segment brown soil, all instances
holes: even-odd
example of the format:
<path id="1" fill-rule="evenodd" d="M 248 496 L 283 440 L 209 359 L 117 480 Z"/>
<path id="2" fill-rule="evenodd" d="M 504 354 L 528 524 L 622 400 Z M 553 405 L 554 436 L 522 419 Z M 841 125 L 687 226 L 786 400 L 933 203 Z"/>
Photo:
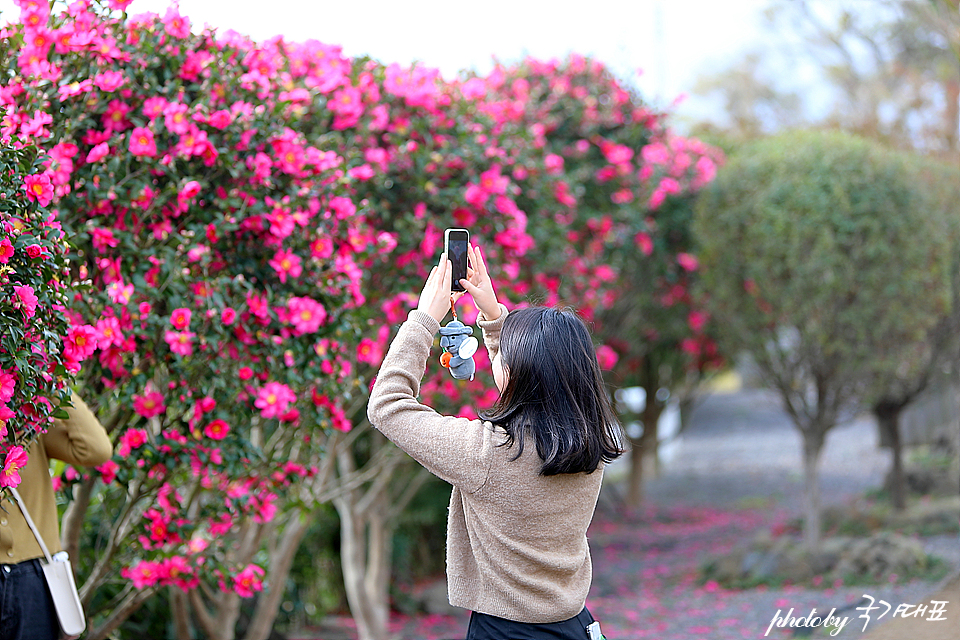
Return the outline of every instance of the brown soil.
<path id="1" fill-rule="evenodd" d="M 912 618 L 894 618 L 870 630 L 863 636 L 861 640 L 960 640 L 960 573 L 951 579 L 943 588 L 925 601 L 928 612 L 933 606 L 932 601 L 946 601 L 944 617 L 945 621 L 928 621 L 929 613 L 922 619 Z"/>

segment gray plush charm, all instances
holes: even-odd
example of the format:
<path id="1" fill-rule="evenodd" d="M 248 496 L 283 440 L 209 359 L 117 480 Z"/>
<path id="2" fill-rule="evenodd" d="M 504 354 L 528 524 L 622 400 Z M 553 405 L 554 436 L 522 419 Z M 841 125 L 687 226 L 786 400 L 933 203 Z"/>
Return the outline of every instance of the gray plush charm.
<path id="1" fill-rule="evenodd" d="M 441 364 L 449 369 L 452 376 L 456 379 L 474 379 L 476 367 L 473 357 L 479 346 L 478 340 L 472 334 L 474 330 L 455 319 L 440 329 L 440 345 L 444 351 L 440 358 Z"/>

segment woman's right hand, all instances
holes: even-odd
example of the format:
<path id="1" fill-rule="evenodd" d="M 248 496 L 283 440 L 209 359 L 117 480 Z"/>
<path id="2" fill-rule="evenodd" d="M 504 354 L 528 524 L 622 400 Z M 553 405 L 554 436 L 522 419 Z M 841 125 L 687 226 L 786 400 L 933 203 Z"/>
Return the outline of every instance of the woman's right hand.
<path id="1" fill-rule="evenodd" d="M 492 321 L 498 319 L 501 314 L 500 307 L 479 248 L 469 245 L 468 250 L 469 267 L 468 272 L 468 279 L 461 279 L 460 283 L 472 296 L 475 304 L 486 320 Z"/>

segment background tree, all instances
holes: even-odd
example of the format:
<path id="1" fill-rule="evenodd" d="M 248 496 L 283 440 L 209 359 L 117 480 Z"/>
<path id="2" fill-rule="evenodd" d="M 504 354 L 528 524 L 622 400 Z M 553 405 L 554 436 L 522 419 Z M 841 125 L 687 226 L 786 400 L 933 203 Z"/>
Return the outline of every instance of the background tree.
<path id="1" fill-rule="evenodd" d="M 888 444 L 892 452 L 891 497 L 894 509 L 903 510 L 906 506 L 906 481 L 904 475 L 900 419 L 903 411 L 922 394 L 928 391 L 940 381 L 943 372 L 958 368 L 960 361 L 960 216 L 957 212 L 957 204 L 960 200 L 960 168 L 944 163 L 926 160 L 916 160 L 913 174 L 917 179 L 917 189 L 921 202 L 919 207 L 934 225 L 940 225 L 942 237 L 950 238 L 953 248 L 953 263 L 949 271 L 950 303 L 936 323 L 923 335 L 913 342 L 897 344 L 894 335 L 882 351 L 888 356 L 878 363 L 877 380 L 869 401 L 879 427 L 882 441 Z"/>
<path id="2" fill-rule="evenodd" d="M 828 431 L 841 420 L 848 418 L 866 396 L 876 364 L 889 359 L 889 344 L 913 344 L 923 339 L 950 306 L 950 267 L 956 248 L 942 232 L 943 226 L 926 211 L 917 178 L 904 158 L 871 143 L 841 134 L 793 133 L 749 144 L 724 167 L 700 200 L 695 228 L 701 251 L 704 290 L 709 293 L 709 305 L 729 349 L 745 351 L 754 359 L 765 382 L 780 394 L 785 409 L 802 435 L 805 479 L 804 543 L 811 552 L 818 550 L 820 535 L 819 457 Z"/>
<path id="3" fill-rule="evenodd" d="M 773 0 L 766 12 L 770 32 L 776 34 L 775 43 L 762 52 L 752 52 L 726 72 L 700 81 L 698 94 L 720 93 L 730 122 L 726 128 L 747 137 L 759 131 L 774 132 L 800 125 L 835 128 L 880 140 L 887 145 L 957 158 L 960 127 L 960 15 L 957 0 L 878 0 L 873 2 L 808 0 Z M 796 77 L 818 77 L 810 86 L 798 85 Z M 784 67 L 795 71 L 785 77 Z"/>
<path id="4" fill-rule="evenodd" d="M 592 324 L 609 384 L 614 387 L 639 385 L 647 390 L 642 434 L 628 434 L 631 446 L 627 504 L 636 508 L 642 500 L 643 459 L 656 460 L 659 415 L 664 407 L 664 390 L 689 398 L 701 373 L 719 364 L 719 354 L 707 328 L 707 317 L 692 294 L 691 283 L 696 279 L 697 261 L 692 252 L 690 228 L 692 195 L 712 179 L 723 154 L 697 140 L 673 135 L 667 127 L 665 115 L 651 111 L 637 94 L 624 85 L 600 63 L 575 56 L 561 64 L 529 61 L 490 76 L 488 103 L 510 113 L 515 124 L 534 132 L 534 145 L 542 151 L 541 185 L 523 191 L 517 203 L 531 214 L 530 233 L 537 243 L 522 259 L 523 271 L 536 286 L 530 291 L 549 304 L 560 302 L 576 305 Z"/>

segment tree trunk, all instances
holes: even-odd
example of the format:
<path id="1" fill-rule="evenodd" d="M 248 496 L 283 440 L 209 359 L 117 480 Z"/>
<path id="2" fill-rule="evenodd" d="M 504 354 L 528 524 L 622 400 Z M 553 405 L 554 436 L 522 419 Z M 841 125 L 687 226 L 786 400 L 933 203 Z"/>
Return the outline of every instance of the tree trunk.
<path id="1" fill-rule="evenodd" d="M 74 499 L 67 508 L 62 519 L 61 528 L 61 545 L 75 564 L 79 561 L 79 542 L 85 516 L 88 510 L 94 486 L 98 479 L 97 476 L 91 475 L 80 483 L 74 490 Z"/>
<path id="2" fill-rule="evenodd" d="M 905 482 L 902 461 L 902 444 L 899 429 L 899 420 L 902 410 L 902 406 L 887 404 L 879 404 L 874 407 L 873 411 L 883 436 L 890 446 L 892 453 L 891 486 L 891 499 L 894 509 L 899 512 L 905 511 L 906 505 Z"/>
<path id="3" fill-rule="evenodd" d="M 958 126 L 960 126 L 960 83 L 955 80 L 951 80 L 946 83 L 945 90 L 946 97 L 944 114 L 945 118 L 945 141 L 948 151 L 956 153 L 960 147 L 958 143 Z M 953 12 L 956 13 L 956 7 Z"/>
<path id="4" fill-rule="evenodd" d="M 643 500 L 644 472 L 644 459 L 655 460 L 657 455 L 658 421 L 662 408 L 656 404 L 654 393 L 650 394 L 646 405 L 641 415 L 643 427 L 643 432 L 639 439 L 629 439 L 632 446 L 630 453 L 630 474 L 628 480 L 627 507 L 632 510 L 638 509 L 642 506 Z"/>
<path id="5" fill-rule="evenodd" d="M 171 585 L 168 589 L 168 594 L 175 633 L 176 640 L 192 640 L 192 635 L 190 629 L 190 620 L 188 600 L 187 594 L 183 590 Z"/>
<path id="6" fill-rule="evenodd" d="M 630 470 L 628 480 L 628 488 L 626 502 L 629 509 L 637 509 L 641 506 L 643 499 L 643 460 L 644 456 L 643 447 L 643 438 L 635 439 L 630 439 L 631 448 L 629 456 L 630 464 Z"/>
<path id="7" fill-rule="evenodd" d="M 359 640 L 387 640 L 387 631 L 388 609 L 385 598 L 378 603 L 377 579 L 382 575 L 374 565 L 385 560 L 367 552 L 374 549 L 374 543 L 382 543 L 383 529 L 359 512 L 353 496 L 345 496 L 334 501 L 341 520 L 341 560 L 346 594 L 352 615 L 357 625 Z"/>
<path id="8" fill-rule="evenodd" d="M 281 603 L 285 585 L 291 569 L 293 560 L 301 541 L 307 530 L 309 520 L 294 512 L 288 520 L 278 545 L 270 554 L 270 559 L 267 565 L 267 577 L 268 591 L 259 598 L 250 623 L 245 635 L 245 640 L 267 640 L 271 634 Z"/>
<path id="9" fill-rule="evenodd" d="M 812 554 L 819 551 L 821 536 L 821 501 L 819 481 L 819 467 L 820 457 L 824 440 L 823 430 L 814 432 L 804 431 L 804 471 L 805 475 L 804 518 L 803 538 L 806 549 Z"/>
<path id="10" fill-rule="evenodd" d="M 194 615 L 207 640 L 235 640 L 236 625 L 239 618 L 241 598 L 234 593 L 220 592 L 215 595 L 209 609 L 201 596 L 200 590 L 194 589 L 189 592 L 189 601 Z"/>

